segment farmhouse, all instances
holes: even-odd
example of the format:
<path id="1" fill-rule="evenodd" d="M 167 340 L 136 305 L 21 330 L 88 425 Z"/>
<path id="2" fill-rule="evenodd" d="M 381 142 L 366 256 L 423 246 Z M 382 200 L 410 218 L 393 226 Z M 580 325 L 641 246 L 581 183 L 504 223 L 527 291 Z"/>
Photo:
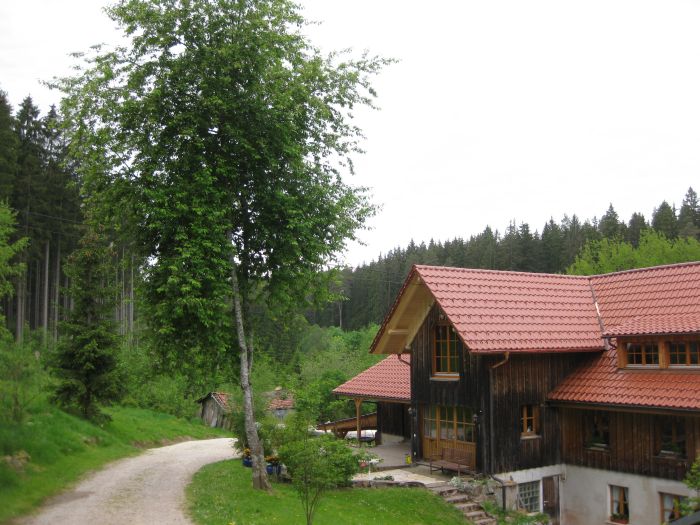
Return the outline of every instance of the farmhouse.
<path id="1" fill-rule="evenodd" d="M 554 524 L 579 525 L 612 522 L 656 525 L 676 518 L 681 500 L 691 494 L 681 480 L 700 449 L 700 263 L 693 262 L 588 277 L 421 266 L 414 266 L 373 342 L 370 350 L 409 363 L 411 452 L 415 460 L 443 460 L 517 484 L 519 506 L 549 514 Z M 351 390 L 345 385 L 335 390 L 381 400 L 381 380 L 374 378 L 374 384 Z"/>

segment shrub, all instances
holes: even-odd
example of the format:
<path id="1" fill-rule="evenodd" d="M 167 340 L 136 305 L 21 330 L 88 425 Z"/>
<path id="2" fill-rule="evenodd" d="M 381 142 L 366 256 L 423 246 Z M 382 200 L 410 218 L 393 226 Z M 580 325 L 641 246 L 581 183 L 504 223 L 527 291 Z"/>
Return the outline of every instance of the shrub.
<path id="1" fill-rule="evenodd" d="M 305 513 L 307 525 L 311 525 L 316 508 L 324 492 L 330 489 L 349 485 L 352 475 L 357 472 L 358 465 L 357 460 L 345 443 L 332 436 L 321 436 L 316 438 L 306 435 L 300 439 L 287 443 L 280 448 L 280 459 L 286 465 L 294 486 L 300 498 Z"/>

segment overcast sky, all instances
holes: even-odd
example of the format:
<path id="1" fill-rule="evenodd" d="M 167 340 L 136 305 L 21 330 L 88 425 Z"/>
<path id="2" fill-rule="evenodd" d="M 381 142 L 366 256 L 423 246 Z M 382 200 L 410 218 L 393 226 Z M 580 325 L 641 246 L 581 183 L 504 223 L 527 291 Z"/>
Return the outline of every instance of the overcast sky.
<path id="1" fill-rule="evenodd" d="M 690 0 L 481 1 L 303 0 L 306 16 L 323 24 L 308 29 L 313 42 L 325 51 L 349 47 L 399 59 L 375 80 L 381 111 L 358 113 L 358 122 L 367 134 L 366 154 L 356 160 L 354 184 L 370 186 L 374 202 L 382 207 L 367 231 L 360 234 L 367 246 L 351 246 L 345 258 L 350 265 L 374 259 L 396 246 L 404 246 L 411 240 L 447 239 L 479 233 L 488 224 L 502 231 L 512 219 L 540 230 L 550 216 L 558 221 L 565 213 L 587 218 L 603 215 L 610 201 L 625 221 L 636 210 L 648 216 L 663 199 L 679 205 L 689 185 L 700 191 L 700 4 Z M 100 8 L 108 2 L 94 0 L 3 0 L 0 4 L 0 85 L 15 107 L 29 93 L 44 111 L 59 97 L 37 81 L 70 72 L 69 52 L 85 50 L 94 43 L 116 41 L 118 36 Z"/>

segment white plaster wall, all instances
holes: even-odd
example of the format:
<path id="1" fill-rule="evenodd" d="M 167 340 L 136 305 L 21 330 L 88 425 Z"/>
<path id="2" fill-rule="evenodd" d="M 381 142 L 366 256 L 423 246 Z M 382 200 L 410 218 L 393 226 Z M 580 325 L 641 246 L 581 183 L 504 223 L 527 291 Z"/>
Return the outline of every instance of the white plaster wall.
<path id="1" fill-rule="evenodd" d="M 541 482 L 542 478 L 552 476 L 564 476 L 566 465 L 560 464 L 543 467 L 535 468 L 497 474 L 495 477 L 504 482 L 512 482 L 516 484 L 537 481 Z M 540 506 L 539 511 L 542 511 L 543 499 L 542 483 L 540 483 L 540 499 L 539 497 Z M 517 486 L 512 489 L 515 491 L 513 497 L 517 496 Z M 507 498 L 507 505 L 510 506 L 511 498 Z M 514 498 L 512 503 L 515 503 Z"/>
<path id="2" fill-rule="evenodd" d="M 561 525 L 603 525 L 609 522 L 609 485 L 628 487 L 630 518 L 629 525 L 657 525 L 661 524 L 660 492 L 685 496 L 692 495 L 682 482 L 577 466 L 566 465 L 565 473 L 560 482 Z"/>

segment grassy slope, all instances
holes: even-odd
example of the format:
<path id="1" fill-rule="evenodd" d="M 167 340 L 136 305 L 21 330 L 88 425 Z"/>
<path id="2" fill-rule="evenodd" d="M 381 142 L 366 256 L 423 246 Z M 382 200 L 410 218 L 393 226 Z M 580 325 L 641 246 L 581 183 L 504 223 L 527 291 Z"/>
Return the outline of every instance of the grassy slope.
<path id="1" fill-rule="evenodd" d="M 299 498 L 290 484 L 275 484 L 271 494 L 255 491 L 251 488 L 250 470 L 242 467 L 240 460 L 232 460 L 208 465 L 197 473 L 192 484 L 188 488 L 188 499 L 191 514 L 198 525 L 262 525 L 266 524 L 287 525 L 297 525 L 306 523 Z M 415 488 L 389 488 L 385 489 L 347 489 L 332 491 L 323 496 L 315 516 L 314 525 L 385 525 L 389 524 L 418 525 L 439 523 L 443 525 L 464 525 L 464 518 L 458 511 L 427 491 Z"/>
<path id="2" fill-rule="evenodd" d="M 68 486 L 86 472 L 95 469 L 112 460 L 137 453 L 141 447 L 159 445 L 184 436 L 194 438 L 217 437 L 228 435 L 217 429 L 211 429 L 199 423 L 194 423 L 163 414 L 141 409 L 114 407 L 106 411 L 113 417 L 111 422 L 99 427 L 51 407 L 46 407 L 30 417 L 23 425 L 13 425 L 4 423 L 0 425 L 0 457 L 15 454 L 21 451 L 27 452 L 31 458 L 23 470 L 18 472 L 9 467 L 5 461 L 0 461 L 0 523 L 31 510 L 49 496 Z"/>

